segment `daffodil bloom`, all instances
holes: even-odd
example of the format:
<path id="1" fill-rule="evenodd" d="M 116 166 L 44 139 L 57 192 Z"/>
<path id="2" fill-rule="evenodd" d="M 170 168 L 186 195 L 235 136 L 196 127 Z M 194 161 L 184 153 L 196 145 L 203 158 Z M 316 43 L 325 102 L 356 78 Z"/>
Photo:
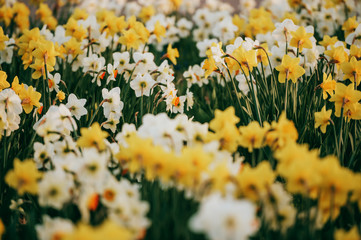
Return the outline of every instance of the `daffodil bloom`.
<path id="1" fill-rule="evenodd" d="M 13 18 L 14 12 L 12 8 L 13 7 L 8 6 L 5 4 L 3 4 L 1 8 L 0 6 L 0 16 L 2 16 L 2 21 L 4 21 L 6 27 L 8 27 L 10 25 L 11 21 Z"/>
<path id="2" fill-rule="evenodd" d="M 61 103 L 65 98 L 65 93 L 63 91 L 59 91 L 56 95 L 56 96 Z"/>
<path id="3" fill-rule="evenodd" d="M 54 67 L 56 62 L 56 57 L 58 54 L 55 49 L 53 42 L 49 41 L 38 41 L 37 44 L 36 48 L 33 52 L 32 54 L 35 59 L 40 61 L 44 64 L 46 63 L 48 68 L 50 67 Z"/>
<path id="4" fill-rule="evenodd" d="M 357 47 L 356 45 L 351 45 L 350 52 L 350 58 L 354 57 L 358 60 L 361 60 L 361 47 Z"/>
<path id="5" fill-rule="evenodd" d="M 305 71 L 302 67 L 298 65 L 300 60 L 299 58 L 293 58 L 288 55 L 284 55 L 282 59 L 282 61 L 281 65 L 277 66 L 276 69 L 279 73 L 278 79 L 280 83 L 284 83 L 287 80 L 291 79 L 293 83 L 296 83 L 299 77 L 301 77 L 305 72 Z"/>
<path id="6" fill-rule="evenodd" d="M 77 55 L 79 55 L 83 53 L 83 50 L 81 48 L 81 42 L 77 41 L 76 38 L 72 37 L 70 40 L 64 43 L 65 54 L 67 55 L 71 55 L 73 56 L 73 60 Z"/>
<path id="7" fill-rule="evenodd" d="M 154 26 L 153 34 L 156 36 L 158 43 L 162 42 L 161 41 L 161 37 L 164 37 L 166 33 L 166 30 L 164 26 L 159 23 L 161 22 L 157 21 Z"/>
<path id="8" fill-rule="evenodd" d="M 148 6 L 143 7 L 138 15 L 138 16 L 143 22 L 147 22 L 155 13 L 155 10 L 153 6 L 152 5 L 148 5 Z"/>
<path id="9" fill-rule="evenodd" d="M 0 91 L 1 91 L 6 88 L 10 87 L 10 85 L 8 81 L 7 80 L 7 76 L 6 72 L 2 71 L 0 71 Z"/>
<path id="10" fill-rule="evenodd" d="M 139 36 L 135 30 L 133 29 L 128 29 L 130 30 L 125 30 L 121 33 L 123 34 L 118 40 L 120 44 L 124 45 L 129 49 L 131 48 L 138 49 L 140 45 L 142 42 Z"/>
<path id="11" fill-rule="evenodd" d="M 29 114 L 32 110 L 34 106 L 36 107 L 40 107 L 40 105 L 39 101 L 41 97 L 41 95 L 39 92 L 35 91 L 33 87 L 31 86 L 30 86 L 26 89 L 24 88 L 20 91 L 19 96 L 21 100 L 21 103 L 23 107 L 25 113 Z"/>
<path id="12" fill-rule="evenodd" d="M 332 79 L 332 75 L 331 74 L 327 76 L 327 74 L 325 73 L 323 73 L 323 83 L 320 84 L 321 89 L 322 87 L 323 93 L 323 99 L 327 99 L 328 95 L 331 96 L 334 94 L 335 89 L 336 85 L 336 81 Z"/>
<path id="13" fill-rule="evenodd" d="M 344 112 L 344 116 L 348 121 L 352 119 L 355 120 L 361 120 L 361 104 L 359 103 L 353 103 L 346 108 Z"/>
<path id="14" fill-rule="evenodd" d="M 4 28 L 0 27 L 0 51 L 4 50 L 5 48 L 5 41 L 7 41 L 10 39 L 5 35 L 4 34 L 3 29 Z"/>
<path id="15" fill-rule="evenodd" d="M 256 50 L 245 50 L 241 45 L 240 47 L 233 51 L 232 56 L 234 58 L 242 65 L 240 67 L 239 64 L 232 65 L 234 66 L 234 69 L 232 70 L 238 70 L 242 68 L 245 74 L 248 76 L 250 71 L 252 72 L 254 67 L 258 66 L 257 65 L 257 54 Z"/>
<path id="16" fill-rule="evenodd" d="M 335 240 L 350 239 L 360 239 L 361 237 L 358 231 L 357 226 L 354 226 L 348 231 L 347 232 L 343 229 L 336 230 L 334 234 L 334 238 Z"/>
<path id="17" fill-rule="evenodd" d="M 96 123 L 93 123 L 91 127 L 87 128 L 82 128 L 80 129 L 81 135 L 77 142 L 78 146 L 83 147 L 95 147 L 100 151 L 105 150 L 106 146 L 104 141 L 108 134 L 107 132 L 101 130 L 99 123 L 95 122 Z"/>
<path id="18" fill-rule="evenodd" d="M 273 183 L 275 179 L 276 175 L 268 161 L 263 161 L 256 166 L 258 167 L 253 168 L 249 165 L 245 165 L 240 174 L 237 175 L 237 179 L 240 186 L 240 190 L 242 195 L 254 201 L 258 201 L 261 197 Z"/>
<path id="19" fill-rule="evenodd" d="M 347 110 L 351 105 L 360 101 L 361 99 L 361 92 L 356 90 L 354 90 L 354 87 L 352 83 L 347 86 L 342 83 L 336 83 L 335 94 L 331 97 L 329 101 L 331 102 L 335 102 L 335 116 L 340 117 L 341 113 L 341 109 L 344 108 Z"/>
<path id="20" fill-rule="evenodd" d="M 304 27 L 302 26 L 295 31 L 291 32 L 292 37 L 290 42 L 290 46 L 292 46 L 298 48 L 301 53 L 303 49 L 304 48 L 312 48 L 312 43 L 310 39 L 313 35 L 312 33 L 307 33 Z"/>
<path id="21" fill-rule="evenodd" d="M 248 148 L 248 152 L 253 152 L 253 149 L 257 149 L 262 147 L 264 143 L 264 141 L 265 135 L 268 130 L 268 128 L 262 128 L 258 122 L 257 121 L 253 121 L 246 126 L 243 126 L 239 128 L 240 133 L 239 144 L 243 147 Z"/>
<path id="22" fill-rule="evenodd" d="M 345 34 L 345 38 L 351 33 L 355 31 L 355 30 L 358 26 L 359 24 L 356 19 L 356 16 L 354 16 L 349 18 L 343 23 L 342 27 L 342 31 L 343 30 Z"/>
<path id="23" fill-rule="evenodd" d="M 22 161 L 15 159 L 14 162 L 14 168 L 7 173 L 5 177 L 5 182 L 11 187 L 17 190 L 17 191 L 21 196 L 25 193 L 36 194 L 38 193 L 38 187 L 37 180 L 41 177 L 41 173 L 37 169 L 36 165 L 34 161 L 30 159 Z"/>
<path id="24" fill-rule="evenodd" d="M 336 66 L 338 69 L 340 65 L 344 62 L 348 61 L 348 55 L 345 51 L 343 46 L 336 47 L 332 46 L 331 45 L 331 49 L 324 52 L 325 55 L 329 57 L 330 64 L 331 63 L 337 64 L 336 65 Z"/>
<path id="25" fill-rule="evenodd" d="M 320 128 L 322 133 L 326 133 L 326 129 L 327 127 L 330 123 L 331 116 L 332 112 L 332 110 L 327 110 L 326 112 L 326 106 L 324 106 L 320 112 L 315 112 L 315 128 L 321 127 Z"/>
<path id="26" fill-rule="evenodd" d="M 235 115 L 235 111 L 234 107 L 230 106 L 232 107 L 228 107 L 226 110 L 222 111 L 218 109 L 215 110 L 215 117 L 210 123 L 210 129 L 217 131 L 221 130 L 224 126 L 229 124 L 234 125 L 235 125 L 239 122 L 239 118 Z"/>
<path id="27" fill-rule="evenodd" d="M 318 43 L 326 49 L 327 49 L 328 46 L 331 46 L 335 44 L 338 40 L 337 36 L 331 37 L 327 35 L 324 35 L 323 40 Z"/>
<path id="28" fill-rule="evenodd" d="M 171 44 L 169 44 L 167 48 L 167 52 L 166 56 L 175 66 L 177 63 L 176 57 L 177 58 L 179 57 L 179 53 L 177 48 L 172 48 Z"/>
<path id="29" fill-rule="evenodd" d="M 349 79 L 356 84 L 357 87 L 360 83 L 361 79 L 361 60 L 359 61 L 357 61 L 355 57 L 352 57 L 350 61 L 351 62 L 345 62 L 341 64 L 341 68 L 344 74 L 345 74 L 343 78 L 344 80 Z"/>
<path id="30" fill-rule="evenodd" d="M 38 79 L 43 76 L 44 78 L 45 76 L 45 68 L 44 61 L 40 60 L 41 59 L 36 59 L 34 63 L 30 65 L 30 69 L 31 68 L 35 70 L 31 75 L 33 79 Z M 47 65 L 47 69 L 49 73 L 50 72 L 54 70 L 53 66 Z"/>
<path id="31" fill-rule="evenodd" d="M 77 22 L 74 18 L 70 17 L 68 21 L 63 27 L 65 28 L 66 32 L 66 36 L 71 36 L 75 38 L 79 41 L 81 42 L 82 40 L 86 38 L 87 34 L 87 32 L 82 25 L 79 26 Z"/>
<path id="32" fill-rule="evenodd" d="M 204 62 L 202 66 L 202 69 L 205 69 L 205 75 L 204 73 L 205 78 L 208 78 L 209 75 L 218 69 L 212 56 L 209 56 Z"/>
<path id="33" fill-rule="evenodd" d="M 24 88 L 24 84 L 22 83 L 23 84 L 19 84 L 19 80 L 17 76 L 15 76 L 13 81 L 11 87 L 15 93 L 19 95 L 19 94 Z"/>
<path id="34" fill-rule="evenodd" d="M 73 14 L 70 16 L 76 20 L 83 20 L 87 19 L 89 15 L 85 9 L 75 8 Z"/>
<path id="35" fill-rule="evenodd" d="M 40 4 L 40 5 L 38 9 L 37 9 L 35 13 L 37 17 L 41 19 L 42 21 L 46 18 L 52 16 L 52 12 L 50 8 L 49 8 L 47 4 L 41 3 Z"/>
<path id="36" fill-rule="evenodd" d="M 268 66 L 269 64 L 268 57 L 272 56 L 272 53 L 269 51 L 267 43 L 262 43 L 259 47 L 255 47 L 257 48 L 257 61 L 258 63 L 262 63 L 264 66 Z"/>

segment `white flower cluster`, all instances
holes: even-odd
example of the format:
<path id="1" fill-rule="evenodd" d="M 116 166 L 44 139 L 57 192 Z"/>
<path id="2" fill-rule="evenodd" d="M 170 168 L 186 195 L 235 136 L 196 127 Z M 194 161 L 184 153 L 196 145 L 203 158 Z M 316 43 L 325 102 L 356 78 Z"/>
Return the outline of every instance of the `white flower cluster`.
<path id="1" fill-rule="evenodd" d="M 122 115 L 122 111 L 124 104 L 120 99 L 120 89 L 121 88 L 117 87 L 109 91 L 105 88 L 102 90 L 102 94 L 104 101 L 103 105 L 104 115 L 107 119 L 103 125 L 104 128 L 109 129 L 114 133 L 116 130 L 116 126 L 119 122 L 120 118 Z"/>
<path id="2" fill-rule="evenodd" d="M 23 111 L 20 98 L 12 89 L 8 88 L 1 91 L 0 92 L 0 137 L 3 135 L 8 136 L 14 131 L 18 129 L 19 128 L 20 120 L 20 115 Z"/>
<path id="3" fill-rule="evenodd" d="M 10 38 L 9 40 L 4 42 L 5 46 L 5 48 L 4 49 L 0 51 L 0 64 L 4 63 L 11 64 L 13 57 L 14 52 L 15 40 L 14 38 Z"/>
<path id="4" fill-rule="evenodd" d="M 163 14 L 158 14 L 151 17 L 146 23 L 146 27 L 150 32 L 154 31 L 155 26 L 157 23 L 164 27 L 167 30 L 164 37 L 162 37 L 161 42 L 158 41 L 155 35 L 151 35 L 149 41 L 151 44 L 155 44 L 157 50 L 162 51 L 163 47 L 173 43 L 178 42 L 181 38 L 185 38 L 189 36 L 190 32 L 193 27 L 193 23 L 185 18 L 180 18 L 177 22 L 175 16 L 170 17 Z"/>
<path id="5" fill-rule="evenodd" d="M 259 224 L 256 217 L 256 206 L 251 202 L 247 200 L 238 200 L 231 198 L 223 198 L 218 194 L 214 194 L 202 200 L 201 204 L 197 213 L 190 219 L 190 227 L 192 231 L 204 233 L 211 240 L 223 239 L 232 240 L 245 240 L 247 239 L 258 230 Z"/>
<path id="6" fill-rule="evenodd" d="M 146 217 L 149 207 L 148 203 L 141 200 L 138 184 L 131 184 L 128 180 L 124 179 L 118 180 L 111 171 L 110 166 L 114 165 L 112 159 L 119 146 L 115 143 L 110 143 L 106 141 L 108 148 L 104 151 L 100 152 L 95 148 L 85 148 L 80 150 L 73 138 L 65 134 L 69 131 L 70 123 L 69 117 L 70 113 L 62 104 L 56 108 L 53 106 L 41 121 L 36 131 L 44 138 L 44 144 L 37 142 L 34 145 L 34 158 L 39 168 L 44 170 L 43 176 L 38 185 L 39 190 L 38 194 L 40 207 L 49 207 L 60 210 L 70 204 L 78 207 L 81 214 L 81 222 L 89 224 L 92 212 L 97 211 L 101 209 L 105 210 L 107 218 L 126 228 L 136 235 L 140 234 L 143 231 L 150 225 L 150 221 Z M 69 220 L 57 218 L 52 219 L 44 215 L 44 220 L 43 224 L 37 226 L 38 235 L 40 239 L 52 239 L 60 228 L 52 223 L 58 222 L 61 226 L 65 227 L 64 231 L 70 233 L 75 229 Z M 57 128 L 52 129 L 45 127 L 49 125 L 53 122 Z M 47 130 L 52 134 L 42 135 Z M 46 232 L 42 231 L 46 227 Z M 60 122 L 61 118 L 65 121 Z M 65 116 L 64 112 L 68 112 Z"/>

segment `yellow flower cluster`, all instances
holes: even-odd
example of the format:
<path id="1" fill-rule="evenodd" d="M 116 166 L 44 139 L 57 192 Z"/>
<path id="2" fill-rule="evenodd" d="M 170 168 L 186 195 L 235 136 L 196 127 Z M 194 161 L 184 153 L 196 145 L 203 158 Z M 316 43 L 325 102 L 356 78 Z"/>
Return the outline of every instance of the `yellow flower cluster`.
<path id="1" fill-rule="evenodd" d="M 282 149 L 275 152 L 275 157 L 278 159 L 277 172 L 280 176 L 285 177 L 287 189 L 290 193 L 297 194 L 301 194 L 312 199 L 316 199 L 318 203 L 318 209 L 322 217 L 322 223 L 325 223 L 329 218 L 336 219 L 340 212 L 341 207 L 346 204 L 352 191 L 351 201 L 357 201 L 360 207 L 361 201 L 359 196 L 361 189 L 359 184 L 361 173 L 354 173 L 347 168 L 341 167 L 338 159 L 333 156 L 328 156 L 324 158 L 318 158 L 318 150 L 308 150 L 308 146 L 290 142 Z"/>

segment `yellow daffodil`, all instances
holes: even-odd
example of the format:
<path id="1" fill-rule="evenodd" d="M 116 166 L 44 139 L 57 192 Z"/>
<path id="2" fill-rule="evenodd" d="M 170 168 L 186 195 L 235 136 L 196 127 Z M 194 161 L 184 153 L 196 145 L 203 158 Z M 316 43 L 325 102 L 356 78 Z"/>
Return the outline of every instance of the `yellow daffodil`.
<path id="1" fill-rule="evenodd" d="M 354 57 L 358 60 L 361 60 L 361 47 L 357 47 L 356 45 L 351 45 L 350 52 L 350 58 Z"/>
<path id="2" fill-rule="evenodd" d="M 68 41 L 64 43 L 65 54 L 70 55 L 70 53 L 73 57 L 74 58 L 78 55 L 82 54 L 83 52 L 83 50 L 81 48 L 81 42 L 79 42 L 73 37 Z"/>
<path id="3" fill-rule="evenodd" d="M 11 19 L 13 19 L 14 12 L 13 9 L 5 4 L 4 3 L 0 9 L 0 13 L 1 19 L 0 21 L 4 21 L 6 27 L 8 27 L 10 25 L 11 21 Z"/>
<path id="4" fill-rule="evenodd" d="M 291 33 L 292 37 L 290 42 L 290 46 L 292 46 L 298 48 L 301 53 L 303 49 L 304 48 L 312 48 L 312 43 L 310 39 L 313 35 L 312 33 L 307 33 L 304 27 L 302 26 L 295 31 L 292 31 Z"/>
<path id="5" fill-rule="evenodd" d="M 210 55 L 204 62 L 202 68 L 203 69 L 205 69 L 205 78 L 208 78 L 208 76 L 218 69 L 212 56 Z"/>
<path id="6" fill-rule="evenodd" d="M 164 26 L 159 23 L 161 22 L 157 21 L 154 26 L 153 34 L 156 36 L 158 43 L 162 42 L 161 41 L 161 37 L 164 37 L 166 33 L 166 30 Z"/>
<path id="7" fill-rule="evenodd" d="M 331 102 L 335 102 L 335 116 L 340 117 L 341 113 L 341 109 L 344 108 L 347 110 L 351 105 L 360 101 L 361 99 L 361 92 L 356 90 L 354 90 L 354 87 L 352 83 L 347 86 L 342 83 L 336 83 L 335 94 L 331 97 L 329 101 Z"/>
<path id="8" fill-rule="evenodd" d="M 42 20 L 45 25 L 47 25 L 48 29 L 51 30 L 55 30 L 58 24 L 58 23 L 57 19 L 53 16 L 50 16 Z"/>
<path id="9" fill-rule="evenodd" d="M 77 142 L 78 146 L 83 147 L 95 147 L 100 151 L 105 150 L 106 146 L 104 141 L 108 134 L 107 132 L 101 130 L 99 123 L 95 122 L 96 123 L 93 123 L 91 127 L 87 128 L 81 128 L 80 133 L 81 131 L 81 135 L 79 138 Z"/>
<path id="10" fill-rule="evenodd" d="M 52 12 L 48 5 L 43 3 L 41 3 L 39 7 L 36 11 L 35 13 L 37 17 L 41 19 L 42 21 L 46 18 L 52 16 Z"/>
<path id="11" fill-rule="evenodd" d="M 322 133 L 326 133 L 326 129 L 327 127 L 330 123 L 332 111 L 331 109 L 326 111 L 326 106 L 324 106 L 320 112 L 315 112 L 315 128 L 321 127 L 320 128 Z"/>
<path id="12" fill-rule="evenodd" d="M 211 119 L 210 126 L 209 124 L 211 130 L 216 131 L 221 130 L 224 126 L 229 124 L 234 125 L 235 125 L 239 122 L 239 118 L 235 115 L 235 111 L 234 107 L 230 106 L 232 107 L 228 107 L 226 110 L 222 111 L 218 109 L 215 110 L 215 117 L 212 121 Z"/>
<path id="13" fill-rule="evenodd" d="M 343 78 L 344 80 L 348 79 L 350 80 L 358 86 L 360 84 L 361 78 L 361 60 L 359 61 L 357 61 L 355 57 L 352 57 L 350 61 L 351 62 L 345 62 L 341 64 L 341 68 L 344 74 L 345 74 Z"/>
<path id="14" fill-rule="evenodd" d="M 69 18 L 67 22 L 63 27 L 65 28 L 66 32 L 66 36 L 71 36 L 75 38 L 79 41 L 81 41 L 87 36 L 87 32 L 86 31 L 82 25 L 79 26 L 77 22 L 74 18 Z"/>
<path id="15" fill-rule="evenodd" d="M 175 66 L 177 63 L 176 57 L 177 58 L 179 57 L 179 53 L 177 48 L 172 48 L 171 44 L 169 44 L 167 48 L 167 52 L 166 56 Z"/>
<path id="16" fill-rule="evenodd" d="M 38 186 L 37 181 L 41 177 L 41 173 L 37 169 L 36 165 L 34 161 L 30 159 L 22 161 L 15 159 L 14 162 L 14 167 L 12 170 L 8 171 L 5 177 L 5 182 L 11 187 L 17 190 L 20 195 L 23 195 L 24 193 L 37 194 L 38 190 Z"/>
<path id="17" fill-rule="evenodd" d="M 258 63 L 257 64 L 257 59 L 256 50 L 245 50 L 242 46 L 233 51 L 232 56 L 233 57 L 241 64 L 243 70 L 248 77 L 250 71 L 252 72 L 254 67 L 256 67 Z M 233 65 L 235 67 L 231 70 L 237 70 L 241 69 L 241 68 L 238 63 Z"/>
<path id="18" fill-rule="evenodd" d="M 343 46 L 336 47 L 332 46 L 331 45 L 331 49 L 324 52 L 324 54 L 330 57 L 330 63 L 332 63 L 336 64 L 337 70 L 343 62 L 347 62 L 348 60 L 348 55 L 345 51 Z"/>
<path id="19" fill-rule="evenodd" d="M 355 120 L 361 120 L 361 104 L 359 103 L 354 103 L 349 105 L 348 106 L 344 112 L 344 117 L 347 118 L 348 121 L 352 119 Z"/>
<path id="20" fill-rule="evenodd" d="M 268 58 L 272 56 L 272 53 L 269 51 L 267 43 L 263 43 L 258 47 L 257 48 L 257 61 L 258 63 L 262 63 L 264 66 L 268 66 L 269 64 Z M 267 56 L 268 54 L 268 57 Z"/>
<path id="21" fill-rule="evenodd" d="M 320 162 L 318 159 L 312 158 L 305 158 L 300 161 L 293 161 L 289 166 L 288 171 L 285 172 L 283 176 L 286 180 L 286 184 L 287 190 L 291 193 L 297 193 L 302 194 L 308 197 L 315 198 L 317 197 L 317 193 L 320 187 L 320 182 L 321 184 L 322 179 L 320 175 L 315 173 L 319 168 Z"/>
<path id="22" fill-rule="evenodd" d="M 289 142 L 293 142 L 297 141 L 298 137 L 298 133 L 294 123 L 286 118 L 286 114 L 283 112 L 280 116 L 278 120 L 278 122 L 272 122 L 270 129 L 267 133 L 266 136 L 266 144 L 274 149 L 281 149 L 286 146 Z"/>
<path id="23" fill-rule="evenodd" d="M 85 9 L 77 8 L 75 8 L 73 14 L 70 16 L 76 20 L 85 20 L 87 19 L 89 15 Z"/>
<path id="24" fill-rule="evenodd" d="M 327 99 L 328 95 L 331 96 L 334 94 L 335 89 L 336 85 L 336 81 L 332 79 L 332 75 L 330 74 L 329 73 L 328 77 L 326 73 L 323 73 L 323 83 L 320 84 L 320 86 L 323 91 L 323 99 Z"/>
<path id="25" fill-rule="evenodd" d="M 299 77 L 301 77 L 305 72 L 305 71 L 299 64 L 300 59 L 298 58 L 293 58 L 288 55 L 284 55 L 282 59 L 282 61 L 281 65 L 277 66 L 276 69 L 279 73 L 278 79 L 280 83 L 284 83 L 288 80 L 291 79 L 293 83 L 296 83 Z"/>
<path id="26" fill-rule="evenodd" d="M 17 76 L 15 76 L 12 83 L 11 87 L 14 92 L 19 95 L 22 90 L 24 89 L 24 84 L 22 83 L 23 84 L 19 84 L 19 80 Z"/>
<path id="27" fill-rule="evenodd" d="M 173 5 L 175 10 L 179 8 L 183 1 L 184 0 L 169 0 Z"/>
<path id="28" fill-rule="evenodd" d="M 235 35 L 238 36 L 242 33 L 244 32 L 246 24 L 246 20 L 242 18 L 237 14 L 235 14 L 232 19 L 232 23 L 236 26 L 237 26 L 238 30 L 236 31 Z"/>
<path id="29" fill-rule="evenodd" d="M 326 50 L 328 46 L 331 46 L 335 44 L 338 40 L 337 36 L 331 37 L 328 35 L 324 35 L 323 40 L 318 43 L 325 48 Z"/>
<path id="30" fill-rule="evenodd" d="M 5 35 L 4 34 L 3 29 L 4 28 L 0 27 L 0 51 L 4 50 L 5 48 L 5 41 L 7 41 L 10 39 Z"/>
<path id="31" fill-rule="evenodd" d="M 354 240 L 361 239 L 360 232 L 359 234 L 357 226 L 353 226 L 349 231 L 345 231 L 344 229 L 339 229 L 335 231 L 334 235 L 334 239 L 337 240 Z"/>
<path id="32" fill-rule="evenodd" d="M 56 96 L 61 103 L 65 98 L 65 93 L 63 91 L 59 91 L 56 95 Z"/>
<path id="33" fill-rule="evenodd" d="M 130 30 L 125 30 L 121 33 L 123 34 L 118 40 L 120 44 L 124 45 L 129 49 L 131 48 L 138 49 L 140 45 L 142 42 L 139 36 L 135 30 L 133 29 L 128 29 Z"/>
<path id="34" fill-rule="evenodd" d="M 155 10 L 153 6 L 152 5 L 148 5 L 148 6 L 142 8 L 138 16 L 144 23 L 148 21 L 155 13 Z"/>
<path id="35" fill-rule="evenodd" d="M 36 107 L 40 107 L 40 103 L 39 101 L 41 97 L 41 95 L 39 92 L 35 91 L 33 87 L 31 86 L 30 86 L 26 89 L 24 88 L 20 91 L 19 96 L 21 100 L 21 103 L 23 107 L 25 113 L 29 114 L 33 109 L 34 105 Z"/>
<path id="36" fill-rule="evenodd" d="M 357 22 L 356 17 L 357 16 L 354 16 L 349 18 L 343 23 L 342 28 L 343 32 L 344 30 L 345 38 L 351 33 L 354 32 L 356 28 L 357 28 L 359 23 Z"/>
<path id="37" fill-rule="evenodd" d="M 7 76 L 6 72 L 2 71 L 0 71 L 0 91 L 1 91 L 6 88 L 9 88 L 10 86 L 9 82 L 7 80 Z"/>
<path id="38" fill-rule="evenodd" d="M 257 149 L 262 147 L 264 143 L 265 134 L 268 130 L 268 128 L 262 128 L 258 122 L 257 121 L 253 121 L 246 126 L 243 126 L 239 128 L 240 133 L 239 144 L 243 147 L 248 148 L 248 152 L 253 152 L 253 149 Z"/>
<path id="39" fill-rule="evenodd" d="M 46 62 L 47 66 L 48 67 L 54 67 L 56 62 L 56 57 L 58 54 L 55 49 L 53 42 L 45 40 L 46 41 L 39 41 L 36 48 L 33 52 L 32 54 L 35 59 L 41 61 L 44 65 Z M 50 70 L 48 69 L 48 71 L 52 71 Z"/>
<path id="40" fill-rule="evenodd" d="M 255 168 L 251 168 L 250 165 L 245 165 L 241 172 L 237 175 L 237 179 L 240 186 L 240 190 L 242 195 L 254 201 L 258 201 L 273 183 L 275 179 L 275 174 L 270 165 L 268 161 L 264 161 L 260 163 Z"/>

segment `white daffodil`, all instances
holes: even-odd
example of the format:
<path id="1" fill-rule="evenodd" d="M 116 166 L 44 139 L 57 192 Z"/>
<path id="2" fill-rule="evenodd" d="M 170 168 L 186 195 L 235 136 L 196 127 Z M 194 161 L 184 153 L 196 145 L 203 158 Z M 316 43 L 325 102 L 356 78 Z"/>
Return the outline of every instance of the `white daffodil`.
<path id="1" fill-rule="evenodd" d="M 104 115 L 107 119 L 109 116 L 110 112 L 114 112 L 120 115 L 121 117 L 121 112 L 123 108 L 124 104 L 120 99 L 120 89 L 121 88 L 118 87 L 114 88 L 109 91 L 106 88 L 102 89 L 102 96 L 104 100 L 103 107 L 104 113 Z"/>
<path id="2" fill-rule="evenodd" d="M 75 94 L 71 93 L 68 97 L 68 102 L 66 105 L 66 106 L 70 111 L 73 116 L 78 120 L 83 116 L 87 114 L 87 110 L 84 106 L 86 102 L 86 99 L 78 99 Z"/>
<path id="3" fill-rule="evenodd" d="M 61 75 L 59 73 L 55 73 L 53 76 L 50 72 L 48 75 L 48 83 L 49 91 L 51 92 L 55 90 L 57 93 L 59 90 L 59 84 L 61 80 Z"/>
<path id="4" fill-rule="evenodd" d="M 139 74 L 130 82 L 130 86 L 135 92 L 136 97 L 139 97 L 143 95 L 145 96 L 149 96 L 151 94 L 151 90 L 155 83 L 156 83 L 150 75 L 149 73 L 145 73 L 144 75 Z"/>

